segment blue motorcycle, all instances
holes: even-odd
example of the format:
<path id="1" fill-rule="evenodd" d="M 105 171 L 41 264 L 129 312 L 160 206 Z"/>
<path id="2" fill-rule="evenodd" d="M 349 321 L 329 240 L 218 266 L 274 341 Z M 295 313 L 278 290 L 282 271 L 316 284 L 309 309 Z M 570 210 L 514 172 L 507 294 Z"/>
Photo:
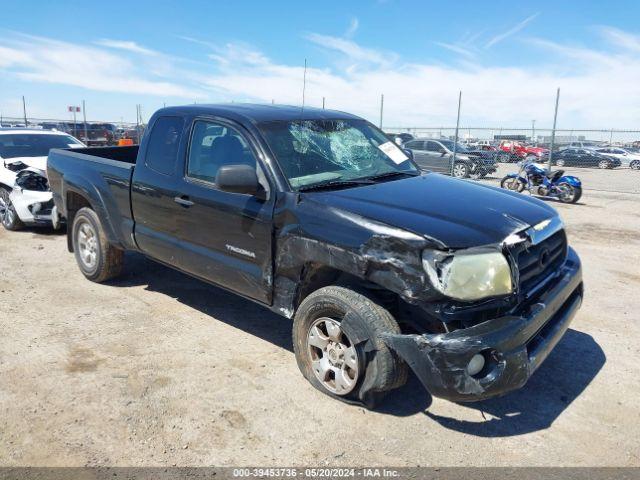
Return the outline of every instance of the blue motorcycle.
<path id="1" fill-rule="evenodd" d="M 582 192 L 581 180 L 573 176 L 564 176 L 564 170 L 548 171 L 545 166 L 534 162 L 525 160 L 519 163 L 520 169 L 518 173 L 506 175 L 501 181 L 501 187 L 512 191 L 523 192 L 526 188 L 531 194 L 541 196 L 558 198 L 562 203 L 575 203 L 581 198 Z"/>

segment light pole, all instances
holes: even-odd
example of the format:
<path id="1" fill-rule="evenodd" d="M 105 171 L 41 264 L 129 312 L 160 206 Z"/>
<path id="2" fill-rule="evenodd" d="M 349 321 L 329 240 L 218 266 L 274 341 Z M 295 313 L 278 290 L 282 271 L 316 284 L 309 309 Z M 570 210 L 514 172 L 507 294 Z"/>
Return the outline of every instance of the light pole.
<path id="1" fill-rule="evenodd" d="M 531 138 L 533 143 L 534 141 L 535 146 L 537 146 L 537 140 L 535 140 L 535 124 L 536 120 L 534 118 L 532 121 L 532 136 Z"/>

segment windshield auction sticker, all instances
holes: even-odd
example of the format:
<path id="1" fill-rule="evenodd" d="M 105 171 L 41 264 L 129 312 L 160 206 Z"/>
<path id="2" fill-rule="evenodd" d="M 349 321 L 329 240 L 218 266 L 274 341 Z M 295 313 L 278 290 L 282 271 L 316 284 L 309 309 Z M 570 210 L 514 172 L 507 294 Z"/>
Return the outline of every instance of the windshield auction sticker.
<path id="1" fill-rule="evenodd" d="M 390 141 L 385 143 L 378 146 L 378 148 L 390 158 L 394 163 L 399 164 L 403 163 L 404 161 L 408 160 L 408 156 L 393 142 Z"/>

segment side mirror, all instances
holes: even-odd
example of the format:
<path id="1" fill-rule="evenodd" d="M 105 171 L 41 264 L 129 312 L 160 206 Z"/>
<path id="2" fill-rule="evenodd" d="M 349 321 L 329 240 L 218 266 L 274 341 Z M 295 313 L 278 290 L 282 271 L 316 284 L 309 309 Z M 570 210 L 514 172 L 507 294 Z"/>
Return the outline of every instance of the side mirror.
<path id="1" fill-rule="evenodd" d="M 227 192 L 256 195 L 261 189 L 255 168 L 248 165 L 239 164 L 221 166 L 216 174 L 215 183 L 219 189 Z"/>

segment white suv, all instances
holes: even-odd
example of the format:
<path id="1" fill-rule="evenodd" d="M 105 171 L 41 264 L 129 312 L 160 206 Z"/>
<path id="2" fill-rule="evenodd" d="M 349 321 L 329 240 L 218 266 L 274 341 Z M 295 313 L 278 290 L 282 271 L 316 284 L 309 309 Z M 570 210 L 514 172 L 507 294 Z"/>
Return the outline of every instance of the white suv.
<path id="1" fill-rule="evenodd" d="M 7 230 L 16 230 L 26 225 L 41 225 L 58 227 L 59 223 L 46 175 L 46 166 L 48 153 L 51 148 L 79 148 L 85 145 L 66 133 L 43 130 L 10 128 L 12 129 L 0 129 L 0 221 Z"/>

